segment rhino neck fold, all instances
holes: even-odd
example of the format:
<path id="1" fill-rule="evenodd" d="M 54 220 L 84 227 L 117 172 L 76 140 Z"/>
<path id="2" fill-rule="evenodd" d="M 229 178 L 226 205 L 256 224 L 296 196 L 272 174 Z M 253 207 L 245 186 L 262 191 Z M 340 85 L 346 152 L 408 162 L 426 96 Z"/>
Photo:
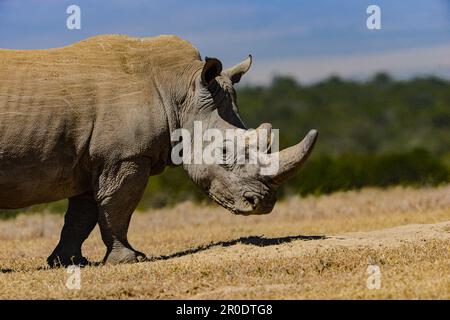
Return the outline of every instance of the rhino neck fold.
<path id="1" fill-rule="evenodd" d="M 154 89 L 155 88 L 157 95 L 157 97 L 165 115 L 168 132 L 169 141 L 170 147 L 167 160 L 166 161 L 167 164 L 172 165 L 171 156 L 172 149 L 176 143 L 172 141 L 171 136 L 172 132 L 180 127 L 179 120 L 178 111 L 177 109 L 178 107 L 162 88 L 158 80 L 153 76 Z"/>

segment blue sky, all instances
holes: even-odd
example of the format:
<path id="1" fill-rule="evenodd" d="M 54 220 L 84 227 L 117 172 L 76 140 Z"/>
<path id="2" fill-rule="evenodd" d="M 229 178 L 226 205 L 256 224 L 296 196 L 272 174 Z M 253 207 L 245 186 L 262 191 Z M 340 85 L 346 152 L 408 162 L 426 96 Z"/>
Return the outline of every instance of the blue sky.
<path id="1" fill-rule="evenodd" d="M 66 1 L 58 0 L 0 0 L 0 48 L 25 49 L 59 47 L 97 34 L 116 33 L 138 36 L 151 36 L 161 34 L 176 34 L 192 42 L 205 55 L 218 57 L 227 65 L 233 64 L 244 58 L 251 52 L 254 57 L 254 68 L 247 78 L 247 82 L 266 83 L 276 74 L 290 74 L 304 82 L 316 81 L 331 74 L 352 78 L 364 78 L 380 70 L 388 71 L 399 78 L 427 74 L 450 77 L 450 0 L 319 0 L 311 1 L 289 0 L 267 1 L 257 0 L 197 1 L 111 0 L 107 1 L 81 0 Z M 82 30 L 68 30 L 66 26 L 66 9 L 71 3 L 81 6 Z M 371 3 L 381 7 L 382 30 L 367 30 L 366 25 L 366 9 Z"/>

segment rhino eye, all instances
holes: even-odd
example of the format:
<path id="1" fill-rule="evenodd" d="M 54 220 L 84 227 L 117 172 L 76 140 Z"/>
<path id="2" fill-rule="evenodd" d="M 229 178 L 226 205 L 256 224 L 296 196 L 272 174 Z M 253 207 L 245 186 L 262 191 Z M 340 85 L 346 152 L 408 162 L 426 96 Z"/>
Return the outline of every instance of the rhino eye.
<path id="1" fill-rule="evenodd" d="M 227 162 L 228 157 L 229 153 L 228 155 L 228 150 L 227 146 L 223 146 L 222 151 L 222 158 L 225 164 L 226 160 Z"/>
<path id="2" fill-rule="evenodd" d="M 231 169 L 232 168 L 234 163 L 233 154 L 226 145 L 222 147 L 221 151 L 222 155 L 222 158 L 220 164 L 223 167 L 227 169 Z"/>

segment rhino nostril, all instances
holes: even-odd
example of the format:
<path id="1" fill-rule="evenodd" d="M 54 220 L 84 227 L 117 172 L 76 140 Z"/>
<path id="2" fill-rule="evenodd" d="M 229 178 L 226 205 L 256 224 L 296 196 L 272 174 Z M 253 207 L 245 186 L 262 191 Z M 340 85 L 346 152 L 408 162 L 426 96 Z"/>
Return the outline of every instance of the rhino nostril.
<path id="1" fill-rule="evenodd" d="M 259 201 L 259 199 L 256 195 L 252 194 L 244 194 L 244 197 L 246 201 L 247 202 L 251 205 L 254 210 L 258 205 Z"/>

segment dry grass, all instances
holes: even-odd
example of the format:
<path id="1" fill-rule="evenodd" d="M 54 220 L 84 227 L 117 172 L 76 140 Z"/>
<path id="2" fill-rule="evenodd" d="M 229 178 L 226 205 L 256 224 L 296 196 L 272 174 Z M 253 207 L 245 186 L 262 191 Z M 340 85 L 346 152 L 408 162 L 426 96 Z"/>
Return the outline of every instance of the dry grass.
<path id="1" fill-rule="evenodd" d="M 196 299 L 237 298 L 281 299 L 286 298 L 441 298 L 450 299 L 450 185 L 438 188 L 417 190 L 397 188 L 386 190 L 367 189 L 360 192 L 338 193 L 317 198 L 292 198 L 279 203 L 271 215 L 247 217 L 235 216 L 216 206 L 206 206 L 184 203 L 175 207 L 134 215 L 130 231 L 130 242 L 137 248 L 156 258 L 156 261 L 130 265 L 88 267 L 81 270 L 81 290 L 68 290 L 65 285 L 68 275 L 65 269 L 50 270 L 45 268 L 45 259 L 57 242 L 63 217 L 45 214 L 26 216 L 0 222 L 0 299 L 23 298 L 62 298 L 93 299 L 116 298 L 192 298 Z M 96 229 L 84 246 L 84 254 L 93 261 L 100 261 L 105 251 Z M 381 269 L 381 289 L 369 290 L 366 286 L 367 276 L 366 269 L 369 264 L 377 264 Z"/>

